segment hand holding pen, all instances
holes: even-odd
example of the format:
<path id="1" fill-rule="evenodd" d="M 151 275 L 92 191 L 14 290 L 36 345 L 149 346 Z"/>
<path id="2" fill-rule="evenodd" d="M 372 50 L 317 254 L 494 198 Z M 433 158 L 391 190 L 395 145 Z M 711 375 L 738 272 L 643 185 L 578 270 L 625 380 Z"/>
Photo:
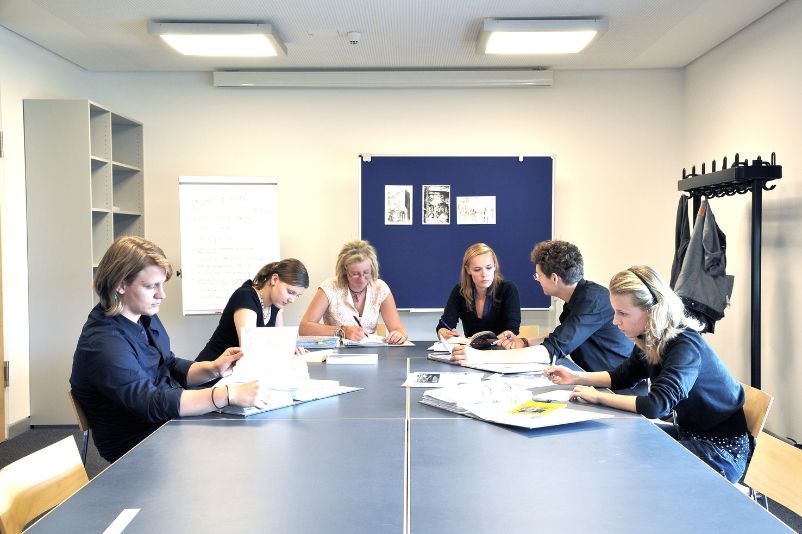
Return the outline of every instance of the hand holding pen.
<path id="1" fill-rule="evenodd" d="M 495 343 L 506 349 L 512 349 L 517 348 L 525 346 L 512 331 L 507 330 L 498 335 L 498 339 Z"/>
<path id="2" fill-rule="evenodd" d="M 578 376 L 568 368 L 562 365 L 558 366 L 552 364 L 552 365 L 544 369 L 543 373 L 552 383 L 564 385 L 576 383 Z"/>
<path id="3" fill-rule="evenodd" d="M 344 335 L 347 339 L 354 341 L 360 341 L 366 337 L 366 333 L 360 322 L 359 318 L 357 316 L 353 316 L 353 317 L 357 325 L 349 325 L 343 327 Z"/>
<path id="4" fill-rule="evenodd" d="M 446 340 L 452 337 L 455 337 L 459 335 L 458 331 L 454 328 L 449 326 L 445 322 L 441 320 L 439 324 L 443 326 L 438 329 L 438 334 L 442 336 Z"/>

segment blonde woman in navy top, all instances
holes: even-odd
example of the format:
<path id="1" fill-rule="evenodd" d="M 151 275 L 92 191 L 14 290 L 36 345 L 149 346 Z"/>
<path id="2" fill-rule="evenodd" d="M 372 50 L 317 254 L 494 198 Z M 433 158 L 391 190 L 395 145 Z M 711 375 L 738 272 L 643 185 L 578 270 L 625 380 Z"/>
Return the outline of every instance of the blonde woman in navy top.
<path id="1" fill-rule="evenodd" d="M 724 364 L 698 332 L 702 327 L 695 320 L 686 316 L 682 302 L 655 270 L 645 266 L 636 266 L 615 275 L 610 282 L 610 298 L 614 311 L 614 324 L 636 343 L 632 355 L 614 370 L 599 372 L 576 372 L 562 366 L 548 367 L 544 373 L 556 384 L 577 384 L 572 393 L 572 398 L 641 414 L 649 418 L 661 418 L 675 412 L 675 425 L 664 428 L 684 446 L 733 483 L 738 481 L 744 473 L 749 452 L 749 442 L 744 411 L 745 393 L 742 387 L 731 375 Z M 631 396 L 600 392 L 596 387 L 618 389 L 627 387 L 643 378 L 651 379 L 651 387 L 647 395 Z"/>

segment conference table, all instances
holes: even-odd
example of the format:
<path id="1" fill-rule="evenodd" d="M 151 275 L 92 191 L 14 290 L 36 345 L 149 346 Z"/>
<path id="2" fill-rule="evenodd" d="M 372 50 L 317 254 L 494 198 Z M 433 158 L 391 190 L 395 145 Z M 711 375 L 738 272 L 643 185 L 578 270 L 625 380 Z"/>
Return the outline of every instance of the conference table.
<path id="1" fill-rule="evenodd" d="M 340 380 L 340 384 L 365 388 L 359 391 L 246 417 L 215 414 L 171 420 L 87 484 L 84 488 L 29 528 L 31 533 L 68 532 L 180 533 L 227 532 L 447 533 L 588 532 L 670 532 L 787 533 L 792 531 L 642 416 L 595 406 L 581 408 L 609 413 L 614 417 L 540 429 L 527 430 L 487 423 L 419 403 L 424 389 L 401 387 L 409 371 L 459 371 L 464 369 L 426 359 L 428 342 L 417 342 L 415 347 L 353 348 L 351 352 L 379 353 L 378 365 L 309 364 L 311 378 Z"/>

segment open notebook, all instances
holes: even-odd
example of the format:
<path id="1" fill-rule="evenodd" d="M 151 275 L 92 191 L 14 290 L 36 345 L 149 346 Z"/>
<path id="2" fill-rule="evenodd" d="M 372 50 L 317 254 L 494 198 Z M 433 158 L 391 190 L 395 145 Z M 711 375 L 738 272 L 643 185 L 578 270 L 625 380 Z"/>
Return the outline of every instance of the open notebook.
<path id="1" fill-rule="evenodd" d="M 310 379 L 306 362 L 301 358 L 294 357 L 294 353 L 297 336 L 297 327 L 278 327 L 268 328 L 246 327 L 241 332 L 242 349 L 245 354 L 234 367 L 232 374 L 219 380 L 217 386 L 233 385 L 259 380 L 267 384 L 268 388 L 267 404 L 262 407 L 247 407 L 227 406 L 219 412 L 238 415 L 250 415 L 323 398 L 339 395 L 361 389 L 339 385 L 338 381 Z"/>

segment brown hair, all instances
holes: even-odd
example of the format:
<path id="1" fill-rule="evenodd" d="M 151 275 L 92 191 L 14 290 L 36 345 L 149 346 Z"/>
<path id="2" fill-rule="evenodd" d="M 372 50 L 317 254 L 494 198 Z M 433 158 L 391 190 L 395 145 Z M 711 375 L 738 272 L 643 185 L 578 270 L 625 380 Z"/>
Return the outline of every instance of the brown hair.
<path id="1" fill-rule="evenodd" d="M 549 277 L 555 273 L 567 284 L 574 284 L 583 278 L 584 264 L 582 255 L 577 246 L 565 241 L 555 240 L 548 240 L 538 243 L 534 248 L 530 257 L 532 262 L 536 265 L 540 265 L 542 272 Z"/>
<path id="2" fill-rule="evenodd" d="M 94 288 L 99 298 L 101 306 L 107 316 L 115 316 L 122 313 L 123 307 L 117 289 L 122 283 L 131 284 L 142 270 L 149 266 L 157 266 L 163 268 L 167 281 L 172 277 L 172 267 L 161 248 L 146 239 L 136 236 L 123 236 L 114 241 L 102 258 L 96 270 L 94 281 Z"/>
<path id="3" fill-rule="evenodd" d="M 467 248 L 464 254 L 462 266 L 460 274 L 460 289 L 468 310 L 472 311 L 474 306 L 473 298 L 473 294 L 475 287 L 472 278 L 467 271 L 468 263 L 475 257 L 481 255 L 490 254 L 495 265 L 494 278 L 488 294 L 495 302 L 495 291 L 499 283 L 503 278 L 500 272 L 500 265 L 496 255 L 492 248 L 484 243 L 475 243 Z"/>
<path id="4" fill-rule="evenodd" d="M 307 270 L 302 262 L 294 258 L 289 258 L 276 262 L 272 262 L 262 267 L 253 279 L 253 284 L 257 289 L 261 289 L 269 280 L 276 273 L 279 279 L 283 282 L 290 285 L 299 287 L 308 288 L 309 284 L 309 278 Z"/>

